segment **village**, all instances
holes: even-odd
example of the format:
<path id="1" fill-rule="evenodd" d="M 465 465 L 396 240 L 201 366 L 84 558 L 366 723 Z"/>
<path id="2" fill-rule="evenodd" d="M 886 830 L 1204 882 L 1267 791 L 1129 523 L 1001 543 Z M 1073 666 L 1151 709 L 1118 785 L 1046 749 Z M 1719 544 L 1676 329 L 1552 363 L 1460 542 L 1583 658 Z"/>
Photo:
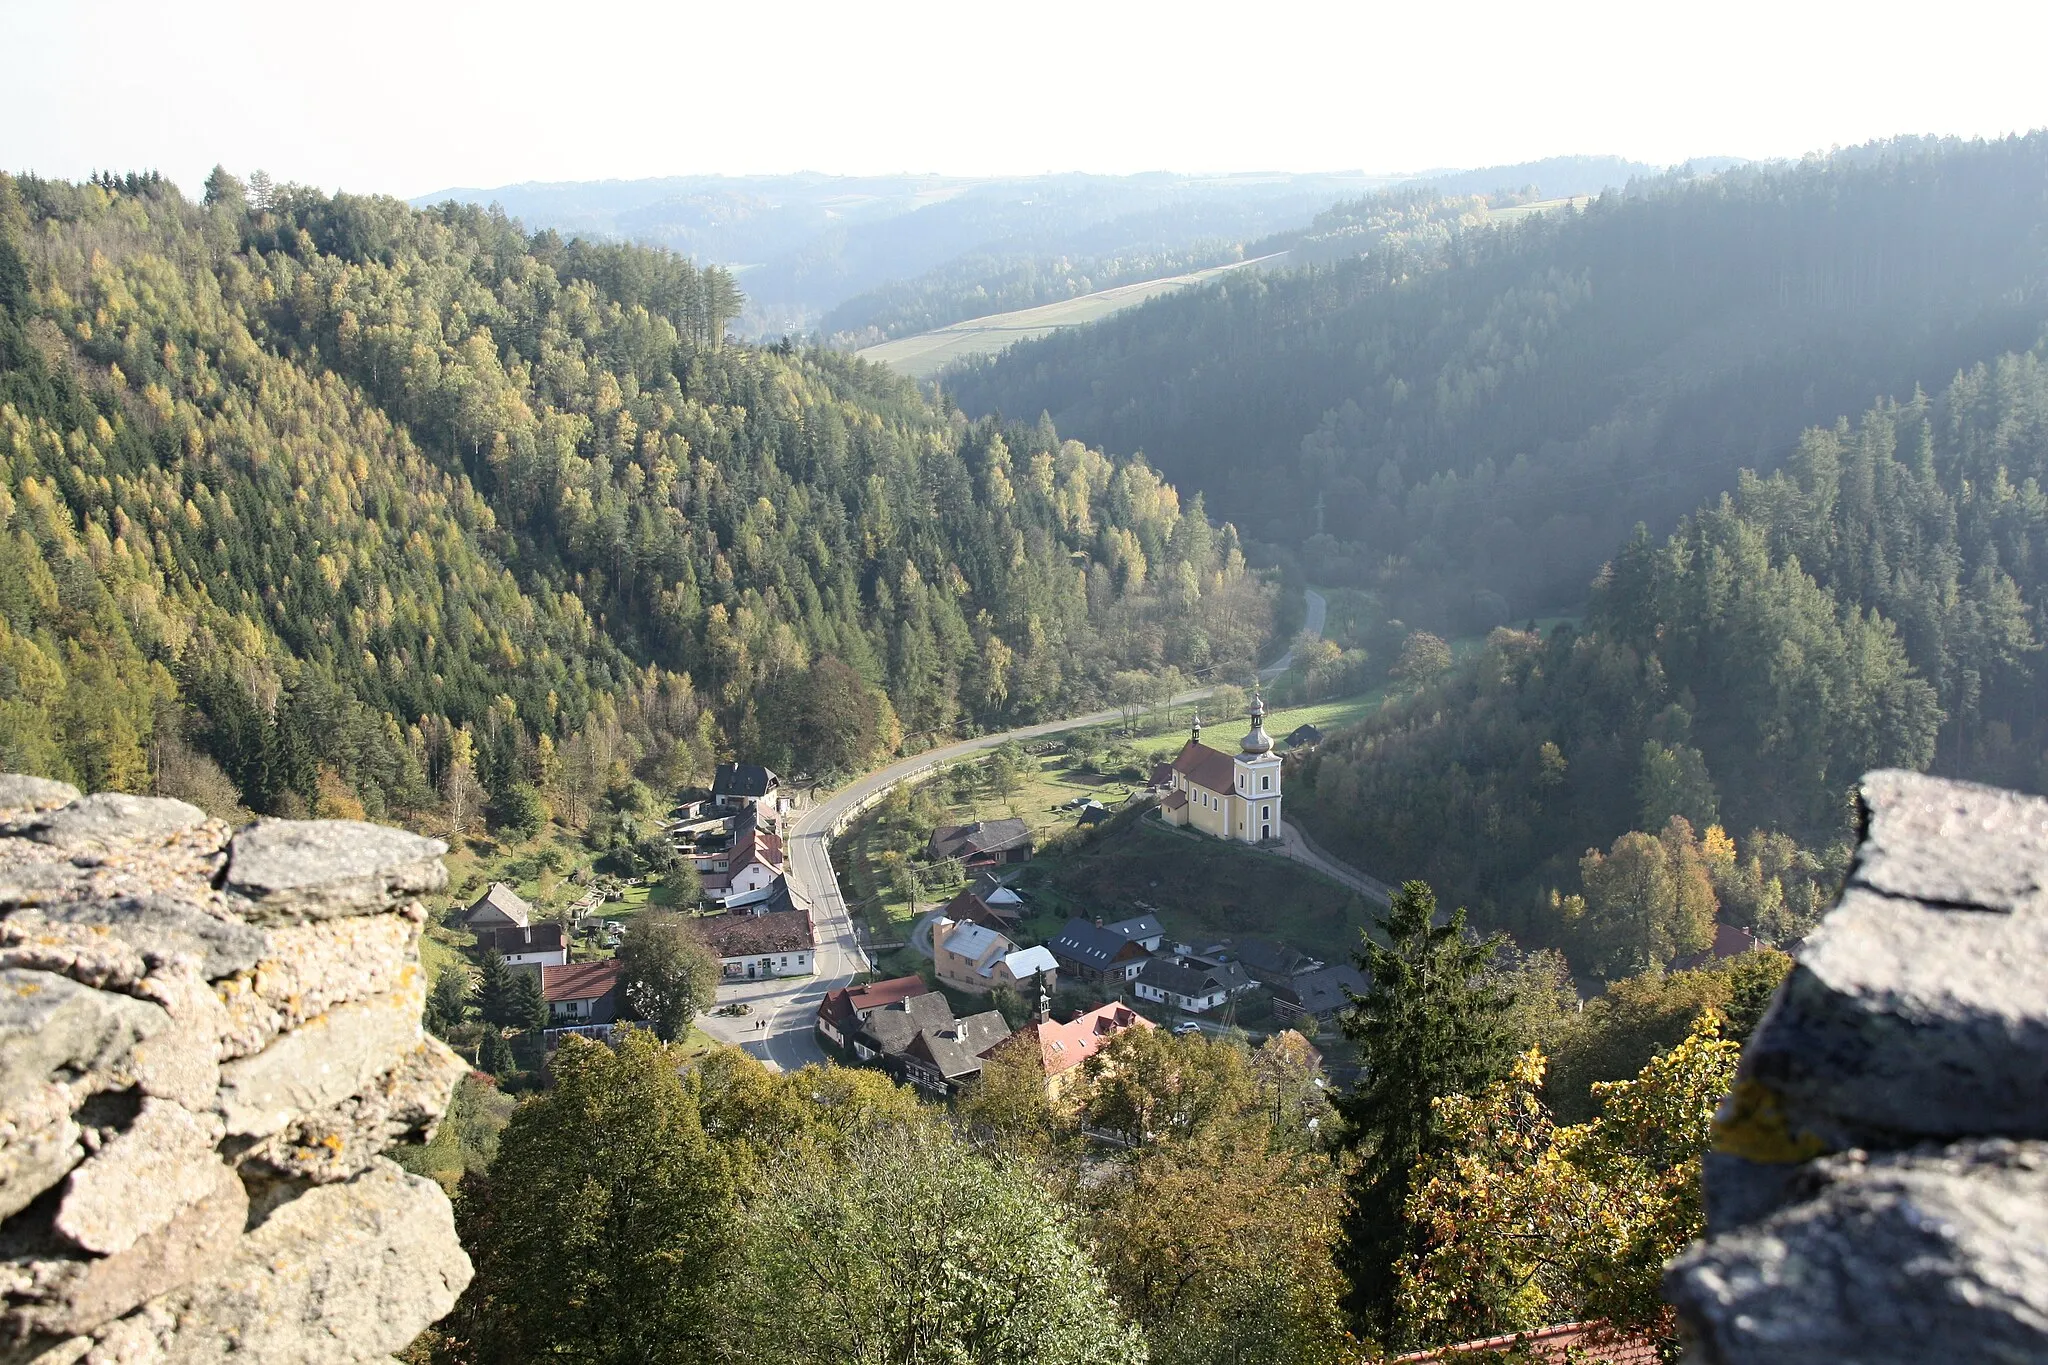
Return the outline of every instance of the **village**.
<path id="1" fill-rule="evenodd" d="M 885 918 L 870 895 L 846 915 L 860 926 L 862 969 L 821 979 L 820 900 L 840 907 L 840 886 L 807 886 L 790 859 L 792 827 L 813 794 L 756 762 L 721 762 L 709 790 L 680 791 L 666 805 L 659 837 L 695 877 L 592 877 L 558 910 L 540 911 L 505 881 L 492 881 L 449 915 L 448 924 L 474 937 L 465 950 L 486 984 L 502 976 L 536 1047 L 523 1063 L 536 1071 L 565 1036 L 605 1038 L 636 1013 L 623 994 L 620 950 L 634 910 L 658 904 L 682 915 L 719 963 L 719 1002 L 697 1020 L 704 1041 L 736 1042 L 763 1055 L 786 1034 L 809 1032 L 809 1058 L 877 1068 L 933 1099 L 957 1098 L 996 1049 L 1019 1035 L 1038 1039 L 1050 1094 L 1110 1038 L 1133 1027 L 1326 1034 L 1364 979 L 1343 955 L 1283 940 L 1250 921 L 1225 934 L 1150 900 L 1078 913 L 1058 891 L 1028 885 L 1044 842 L 1092 842 L 1137 819 L 1184 838 L 1236 843 L 1275 857 L 1284 754 L 1309 752 L 1323 733 L 1304 721 L 1277 742 L 1266 732 L 1264 703 L 1253 700 L 1247 732 L 1229 753 L 1205 743 L 1199 716 L 1177 750 L 1155 749 L 1138 782 L 1088 787 L 1027 819 L 1011 814 L 934 825 L 907 862 L 887 853 L 876 860 L 937 888 L 955 884 L 935 907 L 911 903 L 907 925 Z M 1003 764 L 1020 761 L 1007 748 L 937 773 L 956 784 L 1003 782 Z M 1042 768 L 1080 772 L 1094 764 L 1052 740 L 1039 744 Z M 884 790 L 896 803 L 937 786 L 924 774 Z M 693 887 L 693 903 L 676 904 L 676 883 Z"/>

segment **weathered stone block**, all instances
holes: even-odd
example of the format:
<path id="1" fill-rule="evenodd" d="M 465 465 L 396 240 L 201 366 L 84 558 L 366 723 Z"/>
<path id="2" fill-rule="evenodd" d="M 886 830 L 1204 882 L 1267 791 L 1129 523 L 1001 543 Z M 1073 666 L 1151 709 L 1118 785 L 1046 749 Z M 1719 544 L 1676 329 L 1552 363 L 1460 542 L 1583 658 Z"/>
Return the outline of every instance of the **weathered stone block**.
<path id="1" fill-rule="evenodd" d="M 2002 912 L 2048 911 L 2048 801 L 1996 788 L 1931 778 L 1897 769 L 1867 774 L 1862 783 L 1862 799 L 1869 823 L 1849 880 L 1883 895 L 1909 898 L 1932 905 Z"/>
<path id="2" fill-rule="evenodd" d="M 0 1119 L 4 1119 L 14 1096 L 33 1094 L 53 1078 L 81 1094 L 131 1084 L 136 1046 L 168 1027 L 169 1017 L 160 1006 L 123 995 L 95 990 L 53 973 L 15 969 L 0 970 Z"/>
<path id="3" fill-rule="evenodd" d="M 372 999 L 342 1005 L 285 1034 L 257 1054 L 229 1062 L 221 1068 L 218 1105 L 230 1135 L 264 1137 L 280 1132 L 290 1123 L 336 1105 L 354 1095 L 416 1047 L 422 1038 L 419 1023 L 424 1003 L 423 973 L 413 966 L 398 990 Z"/>
<path id="4" fill-rule="evenodd" d="M 404 915 L 380 915 L 277 926 L 263 931 L 260 959 L 250 968 L 216 983 L 215 989 L 228 1014 L 223 1034 L 224 1055 L 230 1058 L 255 1053 L 280 1033 L 298 1026 L 340 1004 L 386 994 L 416 974 L 419 921 Z"/>
<path id="5" fill-rule="evenodd" d="M 127 844 L 162 840 L 203 824 L 208 819 L 201 809 L 180 800 L 101 792 L 53 810 L 16 820 L 6 832 L 70 853 L 106 853 Z"/>
<path id="6" fill-rule="evenodd" d="M 73 1100 L 68 1086 L 46 1081 L 32 1087 L 10 1092 L 0 1116 L 0 1219 L 13 1216 L 62 1179 L 85 1154 L 81 1141 L 81 1128 L 72 1118 Z"/>
<path id="7" fill-rule="evenodd" d="M 79 799 L 81 793 L 71 784 L 38 777 L 15 774 L 0 774 L 0 813 L 35 812 L 66 805 Z"/>
<path id="8" fill-rule="evenodd" d="M 194 1113 L 169 1101 L 145 1099 L 133 1124 L 72 1171 L 53 1226 L 80 1248 L 104 1255 L 124 1251 L 142 1237 L 166 1225 L 187 1208 L 214 1192 L 219 1185 L 215 1148 L 225 1131 L 217 1115 Z"/>
<path id="9" fill-rule="evenodd" d="M 109 1256 L 72 1256 L 15 1257 L 0 1265 L 0 1282 L 6 1289 L 6 1308 L 0 1317 L 15 1336 L 53 1336 L 89 1332 L 165 1292 L 211 1274 L 241 1251 L 249 1207 L 248 1195 L 232 1171 L 209 1153 L 203 1171 L 207 1187 L 166 1223 L 141 1236 L 121 1251 Z"/>
<path id="10" fill-rule="evenodd" d="M 468 1069 L 468 1064 L 438 1039 L 427 1037 L 398 1065 L 334 1108 L 298 1120 L 245 1155 L 243 1163 L 258 1162 L 289 1178 L 324 1183 L 347 1179 L 370 1166 L 381 1152 L 400 1141 L 426 1136 L 445 1113 L 454 1085 Z"/>
<path id="11" fill-rule="evenodd" d="M 190 957 L 199 973 L 211 982 L 253 966 L 262 958 L 267 943 L 263 931 L 228 915 L 225 911 L 166 894 L 106 901 L 67 902 L 38 912 L 34 916 L 50 926 L 109 938 L 126 946 L 149 965 L 166 965 L 181 956 Z"/>
<path id="12" fill-rule="evenodd" d="M 1715 1365 L 1803 1365 L 1839 1361 L 1870 1365 L 1923 1365 L 1931 1359 L 2013 1361 L 2048 1359 L 2048 1145 L 1991 1140 L 1873 1157 L 1854 1152 L 1816 1162 L 1809 1174 L 1817 1192 L 1749 1227 L 1695 1246 L 1674 1262 L 1665 1281 L 1665 1293 L 1694 1328 L 1704 1358 Z"/>
<path id="13" fill-rule="evenodd" d="M 238 833 L 230 843 L 227 888 L 251 903 L 242 913 L 254 922 L 291 922 L 370 914 L 392 908 L 415 896 L 438 891 L 446 885 L 446 871 L 438 859 L 447 849 L 445 843 L 383 826 L 360 822 L 264 820 Z"/>
<path id="14" fill-rule="evenodd" d="M 455 1236 L 451 1209 L 437 1186 L 382 1160 L 352 1181 L 316 1188 L 283 1205 L 247 1236 L 236 1256 L 210 1278 L 166 1294 L 104 1334 L 88 1360 L 112 1364 L 155 1359 L 175 1365 L 232 1359 L 239 1365 L 341 1365 L 388 1355 L 404 1347 L 423 1325 L 445 1314 L 471 1278 L 471 1267 Z"/>

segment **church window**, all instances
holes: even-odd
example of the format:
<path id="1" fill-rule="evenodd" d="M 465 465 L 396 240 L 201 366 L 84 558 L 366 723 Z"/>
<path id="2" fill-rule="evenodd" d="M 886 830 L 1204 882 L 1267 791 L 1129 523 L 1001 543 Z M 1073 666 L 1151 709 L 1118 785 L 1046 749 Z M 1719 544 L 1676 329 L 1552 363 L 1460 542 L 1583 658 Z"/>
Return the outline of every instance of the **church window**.
<path id="1" fill-rule="evenodd" d="M 1261 790 L 1270 790 L 1270 774 L 1262 774 Z"/>

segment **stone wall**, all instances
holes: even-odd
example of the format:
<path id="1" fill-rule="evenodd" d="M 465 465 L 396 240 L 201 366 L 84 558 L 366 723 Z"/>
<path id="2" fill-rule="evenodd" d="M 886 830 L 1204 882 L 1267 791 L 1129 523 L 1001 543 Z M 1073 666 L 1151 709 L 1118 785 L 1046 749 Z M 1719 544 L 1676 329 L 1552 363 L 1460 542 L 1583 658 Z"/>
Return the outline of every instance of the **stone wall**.
<path id="1" fill-rule="evenodd" d="M 445 885 L 440 842 L 358 822 L 262 821 L 236 832 L 181 801 L 78 792 L 45 780 L 0 775 L 0 1244 L 0 1360 L 53 1365 L 212 1361 L 347 1363 L 389 1356 L 450 1308 L 471 1276 L 443 1191 L 380 1155 L 391 1143 L 424 1133 L 440 1116 L 464 1063 L 420 1028 L 425 983 L 417 952 L 424 912 L 416 897 Z"/>
<path id="2" fill-rule="evenodd" d="M 1744 1054 L 1736 1089 L 1720 1111 L 1706 1173 L 1708 1236 L 1671 1265 L 1665 1291 L 1695 1335 L 1694 1359 L 1719 1365 L 2048 1360 L 2048 800 L 1895 772 L 1870 775 L 1862 788 L 1865 831 L 1842 898 L 1812 937 Z"/>

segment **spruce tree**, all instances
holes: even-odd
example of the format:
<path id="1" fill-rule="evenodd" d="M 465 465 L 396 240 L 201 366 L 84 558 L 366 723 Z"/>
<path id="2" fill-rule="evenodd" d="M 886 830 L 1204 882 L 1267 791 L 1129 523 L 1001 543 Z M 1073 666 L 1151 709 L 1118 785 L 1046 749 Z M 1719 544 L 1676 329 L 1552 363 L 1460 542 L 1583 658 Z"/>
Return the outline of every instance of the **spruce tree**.
<path id="1" fill-rule="evenodd" d="M 549 1021 L 549 1012 L 538 973 L 518 973 L 512 996 L 513 1026 L 535 1032 L 545 1029 Z"/>
<path id="2" fill-rule="evenodd" d="M 487 1023 L 501 1027 L 517 1023 L 514 1007 L 515 974 L 495 948 L 487 950 L 480 964 L 477 989 L 477 998 L 481 1014 Z"/>
<path id="3" fill-rule="evenodd" d="M 1431 1101 L 1450 1094 L 1471 1094 L 1507 1074 L 1514 1051 L 1505 1013 L 1512 997 L 1486 974 L 1502 938 L 1476 939 L 1466 934 L 1463 908 L 1438 923 L 1435 895 L 1425 882 L 1409 881 L 1398 890 L 1386 915 L 1376 919 L 1386 944 L 1367 936 L 1356 961 L 1371 986 L 1342 1017 L 1342 1028 L 1358 1051 L 1362 1077 L 1340 1105 L 1360 1160 L 1352 1176 L 1340 1258 L 1351 1285 L 1346 1304 L 1359 1330 L 1389 1350 L 1402 1344 L 1402 1327 L 1395 1314 L 1399 1261 L 1417 1245 L 1405 1208 L 1415 1169 L 1442 1141 Z"/>

